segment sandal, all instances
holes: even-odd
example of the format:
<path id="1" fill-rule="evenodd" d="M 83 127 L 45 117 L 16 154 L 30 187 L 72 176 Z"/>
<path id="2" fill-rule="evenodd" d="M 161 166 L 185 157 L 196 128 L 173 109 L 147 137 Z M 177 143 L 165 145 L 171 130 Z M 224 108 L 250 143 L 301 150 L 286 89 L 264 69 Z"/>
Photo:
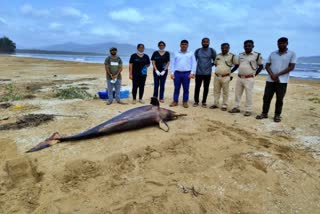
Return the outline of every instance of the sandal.
<path id="1" fill-rule="evenodd" d="M 275 115 L 274 118 L 274 122 L 281 122 L 281 118 L 280 115 Z"/>
<path id="2" fill-rule="evenodd" d="M 244 116 L 251 116 L 252 113 L 250 112 L 246 112 L 245 111 Z"/>
<path id="3" fill-rule="evenodd" d="M 228 112 L 230 113 L 240 113 L 240 109 L 236 108 L 233 108 L 233 109 Z"/>
<path id="4" fill-rule="evenodd" d="M 261 113 L 261 114 L 256 116 L 256 120 L 257 118 L 259 120 L 268 118 L 268 115 L 263 113 Z"/>
<path id="5" fill-rule="evenodd" d="M 227 111 L 227 107 L 222 107 L 221 110 L 223 111 Z"/>

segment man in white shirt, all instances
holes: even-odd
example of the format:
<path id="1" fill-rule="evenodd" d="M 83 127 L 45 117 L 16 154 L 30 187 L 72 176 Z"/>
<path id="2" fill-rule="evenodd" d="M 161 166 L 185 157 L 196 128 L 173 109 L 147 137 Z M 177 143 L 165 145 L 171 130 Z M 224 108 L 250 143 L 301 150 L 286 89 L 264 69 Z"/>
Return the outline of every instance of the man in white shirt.
<path id="1" fill-rule="evenodd" d="M 186 40 L 182 40 L 180 44 L 180 51 L 176 53 L 175 54 L 172 64 L 171 71 L 171 77 L 174 81 L 174 89 L 173 102 L 169 105 L 172 107 L 177 106 L 178 104 L 179 97 L 181 85 L 182 85 L 183 89 L 183 107 L 188 108 L 189 92 L 190 79 L 193 78 L 196 70 L 196 60 L 193 52 L 187 50 L 188 48 L 188 41 Z"/>
<path id="2" fill-rule="evenodd" d="M 296 56 L 295 52 L 288 50 L 287 46 L 288 44 L 288 38 L 284 37 L 279 38 L 277 43 L 278 47 L 278 50 L 271 53 L 266 64 L 266 69 L 269 75 L 267 79 L 264 93 L 262 113 L 255 118 L 260 119 L 268 118 L 268 113 L 270 106 L 271 101 L 273 97 L 274 93 L 276 93 L 275 113 L 274 118 L 274 122 L 280 122 L 281 118 L 280 116 L 282 112 L 283 100 L 286 93 L 287 85 L 289 78 L 289 73 L 295 68 L 296 60 Z"/>

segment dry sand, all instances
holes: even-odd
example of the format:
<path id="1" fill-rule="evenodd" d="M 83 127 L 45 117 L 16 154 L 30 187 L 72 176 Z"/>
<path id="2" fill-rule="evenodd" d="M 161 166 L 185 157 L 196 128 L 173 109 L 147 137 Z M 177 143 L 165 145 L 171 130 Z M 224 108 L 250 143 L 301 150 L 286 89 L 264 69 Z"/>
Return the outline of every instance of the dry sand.
<path id="1" fill-rule="evenodd" d="M 71 85 L 87 88 L 89 93 L 93 94 L 105 88 L 103 65 L 0 56 L 0 97 L 5 93 L 5 86 L 13 82 L 19 93 L 25 95 L 25 99 L 12 102 L 13 106 L 0 110 L 0 125 L 14 122 L 22 115 L 43 113 L 50 114 L 79 115 L 74 117 L 57 117 L 53 120 L 37 126 L 13 130 L 0 131 L 0 213 L 32 213 L 36 214 L 77 213 L 269 213 L 320 213 L 320 104 L 308 99 L 320 97 L 320 81 L 290 80 L 284 106 L 283 121 L 275 124 L 271 118 L 259 121 L 254 118 L 261 110 L 265 77 L 258 77 L 256 81 L 254 102 L 254 116 L 244 118 L 243 113 L 233 115 L 227 112 L 196 107 L 184 108 L 180 106 L 171 109 L 181 113 L 187 113 L 188 116 L 169 123 L 170 129 L 168 133 L 154 127 L 78 142 L 59 144 L 35 153 L 23 153 L 28 149 L 49 136 L 52 132 L 57 131 L 64 135 L 74 134 L 96 125 L 122 112 L 141 105 L 122 105 L 114 104 L 107 106 L 103 100 L 60 100 L 54 97 L 54 90 Z M 163 107 L 167 107 L 172 100 L 173 84 L 168 78 Z M 152 75 L 148 75 L 145 96 L 146 101 L 153 93 Z M 230 108 L 234 101 L 234 79 L 230 87 Z M 123 85 L 131 85 L 125 67 Z M 211 82 L 208 101 L 209 105 L 213 103 L 212 86 Z M 192 80 L 190 94 L 193 98 L 194 81 Z M 274 101 L 271 108 L 271 114 L 274 110 Z"/>

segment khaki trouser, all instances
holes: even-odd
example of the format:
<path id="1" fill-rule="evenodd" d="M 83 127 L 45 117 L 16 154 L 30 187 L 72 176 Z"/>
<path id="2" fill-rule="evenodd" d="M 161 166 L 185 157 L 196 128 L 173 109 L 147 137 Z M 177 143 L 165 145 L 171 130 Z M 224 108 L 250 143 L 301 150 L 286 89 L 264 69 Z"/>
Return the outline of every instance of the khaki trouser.
<path id="1" fill-rule="evenodd" d="M 245 89 L 246 96 L 245 111 L 248 112 L 252 112 L 253 108 L 253 98 L 254 78 L 242 78 L 238 77 L 236 82 L 235 91 L 235 108 L 241 109 L 240 108 L 240 103 L 243 92 Z"/>
<path id="2" fill-rule="evenodd" d="M 223 92 L 223 98 L 222 107 L 227 107 L 228 103 L 229 92 L 229 88 L 230 76 L 222 77 L 215 76 L 214 79 L 214 105 L 219 105 L 220 96 L 221 92 L 221 88 Z"/>

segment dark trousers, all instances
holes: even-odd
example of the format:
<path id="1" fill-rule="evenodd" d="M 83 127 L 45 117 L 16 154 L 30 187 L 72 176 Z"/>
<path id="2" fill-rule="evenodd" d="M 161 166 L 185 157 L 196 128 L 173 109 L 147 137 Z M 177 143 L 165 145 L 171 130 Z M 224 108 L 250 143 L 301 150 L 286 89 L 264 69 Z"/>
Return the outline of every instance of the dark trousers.
<path id="1" fill-rule="evenodd" d="M 132 95 L 134 100 L 136 100 L 136 98 L 138 87 L 139 89 L 139 99 L 142 99 L 143 97 L 145 84 L 147 76 L 145 75 L 141 76 L 138 76 L 133 78 L 132 81 Z"/>
<path id="2" fill-rule="evenodd" d="M 202 104 L 206 103 L 208 93 L 209 89 L 209 87 L 211 79 L 211 75 L 196 75 L 195 78 L 195 86 L 194 97 L 194 101 L 197 103 L 199 103 L 199 97 L 200 89 L 203 81 L 204 84 L 203 91 Z"/>
<path id="3" fill-rule="evenodd" d="M 190 81 L 189 76 L 191 72 L 181 72 L 175 71 L 174 76 L 174 102 L 178 102 L 179 98 L 180 90 L 182 84 L 183 90 L 183 102 L 188 102 L 189 98 L 189 89 Z"/>
<path id="4" fill-rule="evenodd" d="M 160 94 L 159 99 L 162 100 L 163 100 L 164 96 L 165 86 L 166 79 L 167 77 L 168 71 L 162 76 L 158 76 L 156 72 L 153 72 L 154 82 L 154 88 L 153 97 L 157 97 L 158 99 L 159 85 L 160 87 Z"/>
<path id="5" fill-rule="evenodd" d="M 276 93 L 275 113 L 275 115 L 281 115 L 282 112 L 283 100 L 286 93 L 287 85 L 287 83 L 270 82 L 266 82 L 266 84 L 263 99 L 263 109 L 262 113 L 267 114 L 268 114 L 270 106 L 271 101 L 273 97 L 274 93 Z"/>

